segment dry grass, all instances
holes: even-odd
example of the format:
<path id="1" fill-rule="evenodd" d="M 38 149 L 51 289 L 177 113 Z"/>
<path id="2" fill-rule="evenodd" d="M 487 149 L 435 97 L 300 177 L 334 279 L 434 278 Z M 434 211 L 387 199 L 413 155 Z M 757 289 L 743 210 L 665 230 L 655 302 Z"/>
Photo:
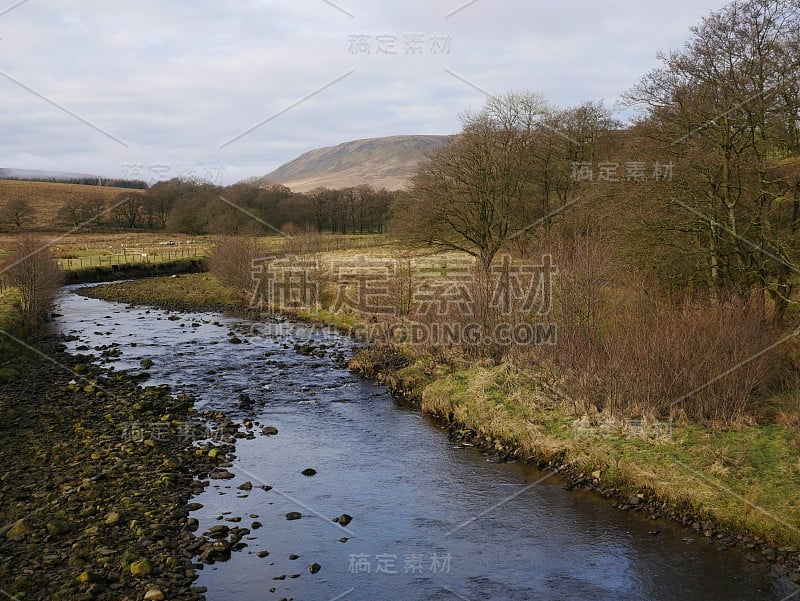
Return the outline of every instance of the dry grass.
<path id="1" fill-rule="evenodd" d="M 13 198 L 22 198 L 28 201 L 33 211 L 26 229 L 32 229 L 40 231 L 62 231 L 70 229 L 59 221 L 59 212 L 68 201 L 77 200 L 82 201 L 93 200 L 101 201 L 106 207 L 121 193 L 142 194 L 142 190 L 72 184 L 36 182 L 9 180 L 0 180 L 0 207 Z"/>

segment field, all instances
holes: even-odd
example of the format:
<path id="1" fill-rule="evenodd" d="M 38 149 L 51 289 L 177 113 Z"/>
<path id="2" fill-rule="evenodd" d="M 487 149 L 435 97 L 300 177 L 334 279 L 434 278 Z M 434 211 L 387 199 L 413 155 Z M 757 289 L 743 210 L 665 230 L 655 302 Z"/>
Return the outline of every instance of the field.
<path id="1" fill-rule="evenodd" d="M 4 207 L 7 202 L 13 199 L 22 198 L 29 202 L 33 210 L 33 214 L 29 218 L 25 228 L 41 231 L 51 231 L 66 230 L 68 226 L 60 222 L 58 216 L 59 212 L 66 203 L 73 200 L 88 201 L 101 201 L 105 206 L 122 194 L 142 194 L 141 190 L 71 184 L 37 182 L 8 180 L 0 180 L 0 208 Z"/>

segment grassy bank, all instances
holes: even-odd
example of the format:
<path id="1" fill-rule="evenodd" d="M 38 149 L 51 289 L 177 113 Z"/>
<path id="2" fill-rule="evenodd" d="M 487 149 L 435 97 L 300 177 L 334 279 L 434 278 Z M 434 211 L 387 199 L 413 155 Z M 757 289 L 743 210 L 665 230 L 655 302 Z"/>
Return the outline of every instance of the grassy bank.
<path id="1" fill-rule="evenodd" d="M 353 359 L 351 367 L 369 376 L 381 378 L 396 393 L 420 402 L 422 410 L 451 421 L 456 435 L 479 438 L 487 451 L 568 468 L 562 474 L 574 474 L 584 484 L 617 499 L 619 506 L 657 509 L 655 514 L 676 519 L 714 539 L 757 549 L 767 541 L 774 546 L 764 555 L 779 559 L 795 551 L 800 542 L 800 432 L 791 422 L 722 429 L 686 423 L 644 424 L 609 420 L 597 415 L 579 415 L 571 404 L 543 386 L 533 373 L 507 363 L 498 366 L 476 367 L 468 362 L 427 355 L 410 346 L 401 353 L 385 349 L 371 349 Z M 235 291 L 220 286 L 210 274 L 106 285 L 91 289 L 92 297 L 184 309 L 237 308 L 242 299 Z M 355 317 L 323 310 L 299 312 L 295 317 L 348 329 L 357 324 Z"/>
<path id="2" fill-rule="evenodd" d="M 6 382 L 11 378 L 23 367 L 29 356 L 29 351 L 13 339 L 23 339 L 27 337 L 24 328 L 23 319 L 19 299 L 19 292 L 12 288 L 0 297 L 0 383 Z"/>
<path id="3" fill-rule="evenodd" d="M 243 299 L 240 293 L 219 283 L 217 279 L 207 273 L 196 273 L 174 277 L 162 277 L 100 285 L 82 289 L 81 293 L 92 298 L 160 307 L 168 310 L 237 311 L 243 308 Z"/>
<path id="4" fill-rule="evenodd" d="M 431 382 L 422 392 L 422 410 L 449 419 L 497 445 L 499 451 L 519 450 L 527 459 L 569 465 L 572 473 L 592 474 L 593 484 L 603 489 L 616 488 L 621 498 L 637 496 L 667 510 L 672 517 L 713 521 L 713 531 L 718 527 L 766 539 L 778 545 L 800 545 L 800 433 L 795 429 L 779 425 L 713 431 L 691 424 L 645 424 L 628 421 L 615 422 L 595 416 L 577 417 L 550 391 L 540 385 L 536 379 L 510 365 L 467 369 Z"/>

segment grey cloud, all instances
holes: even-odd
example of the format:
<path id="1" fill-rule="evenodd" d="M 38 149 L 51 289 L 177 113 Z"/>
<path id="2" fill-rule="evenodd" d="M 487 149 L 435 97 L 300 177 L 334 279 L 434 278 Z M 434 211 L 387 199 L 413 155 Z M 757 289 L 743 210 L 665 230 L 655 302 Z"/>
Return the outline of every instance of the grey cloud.
<path id="1" fill-rule="evenodd" d="M 493 93 L 525 88 L 543 93 L 557 105 L 570 105 L 589 99 L 613 99 L 655 65 L 655 52 L 680 45 L 701 15 L 724 4 L 721 0 L 680 0 L 632 4 L 620 0 L 547 2 L 526 0 L 479 1 L 446 20 L 444 16 L 465 2 L 445 0 L 378 3 L 361 0 L 336 2 L 355 17 L 351 18 L 321 0 L 166 3 L 147 0 L 135 3 L 113 3 L 90 0 L 62 3 L 51 0 L 32 0 L 0 18 L 0 69 L 130 144 L 128 150 L 1 77 L 0 167 L 38 168 L 120 175 L 122 163 L 224 161 L 228 181 L 265 173 L 306 150 L 355 138 L 408 133 L 451 133 L 459 129 L 458 113 L 481 106 L 483 94 L 444 72 L 446 67 Z M 402 41 L 408 33 L 452 36 L 450 53 L 434 55 L 426 45 L 423 56 L 404 55 Z M 220 144 L 351 69 L 355 73 L 220 151 Z M 398 55 L 376 55 L 375 35 L 398 35 Z M 349 52 L 350 36 L 367 35 L 374 47 L 368 56 Z"/>

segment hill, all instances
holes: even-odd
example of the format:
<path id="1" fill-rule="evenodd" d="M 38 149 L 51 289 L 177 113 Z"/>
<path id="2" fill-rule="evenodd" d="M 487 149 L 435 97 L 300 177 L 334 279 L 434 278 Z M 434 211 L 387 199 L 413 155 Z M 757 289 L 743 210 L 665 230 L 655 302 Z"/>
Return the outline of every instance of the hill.
<path id="1" fill-rule="evenodd" d="M 85 179 L 97 179 L 99 176 L 85 174 L 52 171 L 6 168 L 0 168 L 0 179 L 6 179 L 10 178 L 22 180 L 41 180 L 45 179 L 62 180 Z"/>
<path id="2" fill-rule="evenodd" d="M 318 149 L 305 153 L 263 177 L 261 182 L 282 184 L 298 192 L 306 192 L 318 187 L 325 187 L 334 189 L 368 184 L 377 189 L 384 188 L 391 190 L 403 189 L 415 171 L 418 163 L 426 154 L 442 145 L 451 136 L 429 135 L 405 135 L 349 141 L 335 146 Z"/>
<path id="3" fill-rule="evenodd" d="M 0 210 L 4 207 L 9 200 L 20 198 L 27 200 L 31 207 L 33 212 L 27 222 L 26 229 L 32 229 L 53 231 L 65 229 L 65 224 L 59 215 L 59 211 L 69 202 L 74 201 L 89 204 L 93 201 L 104 206 L 108 206 L 121 194 L 141 194 L 141 190 L 131 190 L 119 188 L 60 183 L 38 182 L 0 179 Z M 8 224 L 0 224 L 2 228 L 8 229 Z M 105 215 L 106 220 L 111 216 Z"/>

